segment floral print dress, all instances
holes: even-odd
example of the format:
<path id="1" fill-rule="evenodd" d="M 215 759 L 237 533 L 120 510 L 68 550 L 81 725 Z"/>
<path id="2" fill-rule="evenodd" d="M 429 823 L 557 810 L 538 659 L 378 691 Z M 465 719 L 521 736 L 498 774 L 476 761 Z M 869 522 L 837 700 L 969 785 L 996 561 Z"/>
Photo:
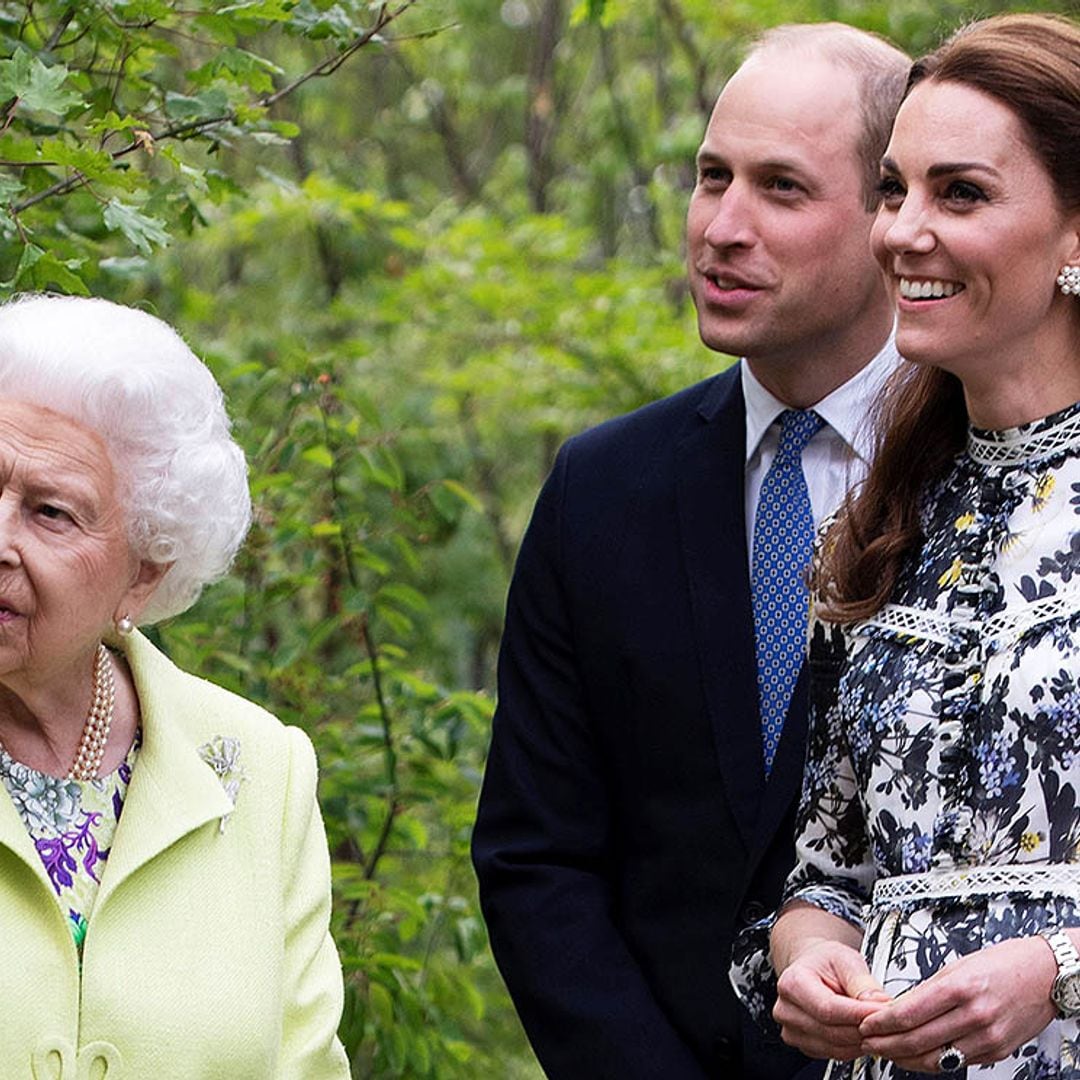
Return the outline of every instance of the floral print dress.
<path id="1" fill-rule="evenodd" d="M 0 745 L 0 779 L 12 800 L 41 859 L 80 956 L 102 871 L 110 850 L 141 742 L 138 732 L 125 759 L 110 775 L 86 781 L 58 778 L 35 770 L 15 760 Z"/>
<path id="2" fill-rule="evenodd" d="M 922 508 L 925 543 L 902 573 L 893 601 L 866 622 L 844 628 L 811 619 L 811 727 L 797 829 L 797 864 L 786 884 L 784 901 L 799 897 L 864 929 L 864 952 L 887 991 L 896 996 L 962 954 L 1051 925 L 1080 926 L 1080 534 L 1080 404 L 1029 425 L 997 432 L 974 430 L 947 476 L 926 495 Z M 1037 1037 L 994 1066 L 969 1067 L 966 1074 L 996 1080 L 1080 1080 L 1080 1034 L 1076 1020 L 1054 1021 Z M 769 1025 L 776 983 L 766 952 L 771 918 L 744 931 L 736 943 L 731 981 L 759 1022 Z M 829 1080 L 899 1080 L 914 1075 L 883 1060 L 831 1064 Z"/>

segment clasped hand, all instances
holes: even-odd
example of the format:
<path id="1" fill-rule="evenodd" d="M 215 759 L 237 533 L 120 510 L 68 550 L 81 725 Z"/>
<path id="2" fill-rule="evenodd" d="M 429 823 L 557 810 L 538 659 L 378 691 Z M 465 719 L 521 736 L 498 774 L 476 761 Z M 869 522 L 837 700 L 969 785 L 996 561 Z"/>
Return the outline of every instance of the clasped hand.
<path id="1" fill-rule="evenodd" d="M 812 1057 L 850 1060 L 865 1055 L 885 1058 L 910 1071 L 934 1073 L 943 1047 L 950 1045 L 961 1047 L 969 1065 L 995 1063 L 1042 1030 L 1055 1016 L 1048 995 L 1056 970 L 1052 953 L 1039 938 L 1023 937 L 992 945 L 953 961 L 926 980 L 893 1000 L 873 977 L 858 950 L 838 942 L 818 941 L 801 952 L 780 975 L 774 1015 L 785 1041 Z"/>

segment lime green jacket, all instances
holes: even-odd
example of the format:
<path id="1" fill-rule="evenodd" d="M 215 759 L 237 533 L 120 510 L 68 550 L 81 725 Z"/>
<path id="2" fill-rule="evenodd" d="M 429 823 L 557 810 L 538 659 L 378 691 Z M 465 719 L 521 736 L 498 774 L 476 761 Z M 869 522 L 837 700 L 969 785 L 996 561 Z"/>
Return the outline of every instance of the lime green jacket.
<path id="1" fill-rule="evenodd" d="M 122 644 L 135 679 L 142 713 L 143 742 L 88 926 L 81 973 L 72 937 L 42 865 L 14 805 L 0 787 L 0 1077 L 13 1080 L 347 1080 L 350 1070 L 335 1034 L 343 1001 L 341 967 L 329 932 L 330 898 L 329 856 L 316 798 L 316 763 L 310 742 L 299 729 L 285 727 L 259 707 L 177 669 L 144 638 L 135 633 Z M 224 745 L 236 752 L 230 765 L 211 751 Z"/>

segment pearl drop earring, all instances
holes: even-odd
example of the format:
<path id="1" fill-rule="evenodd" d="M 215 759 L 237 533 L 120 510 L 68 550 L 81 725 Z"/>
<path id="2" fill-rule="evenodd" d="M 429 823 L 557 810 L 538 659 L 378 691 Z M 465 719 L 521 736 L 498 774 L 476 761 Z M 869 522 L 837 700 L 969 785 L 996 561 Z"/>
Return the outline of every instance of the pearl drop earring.
<path id="1" fill-rule="evenodd" d="M 1067 264 L 1062 269 L 1056 280 L 1063 294 L 1068 295 L 1076 295 L 1080 296 L 1080 266 Z"/>

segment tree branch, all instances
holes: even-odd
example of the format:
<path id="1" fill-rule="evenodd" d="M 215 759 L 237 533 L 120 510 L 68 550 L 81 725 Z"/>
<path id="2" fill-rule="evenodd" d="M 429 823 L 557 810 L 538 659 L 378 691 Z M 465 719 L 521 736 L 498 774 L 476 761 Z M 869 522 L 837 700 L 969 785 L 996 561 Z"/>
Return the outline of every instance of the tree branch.
<path id="1" fill-rule="evenodd" d="M 51 52 L 59 43 L 62 36 L 74 17 L 76 12 L 73 5 L 67 8 L 61 16 L 55 28 L 44 45 L 44 52 Z"/>
<path id="2" fill-rule="evenodd" d="M 373 684 L 383 732 L 386 813 L 375 843 L 370 852 L 364 868 L 364 878 L 369 881 L 374 877 L 378 864 L 386 850 L 394 821 L 400 809 L 396 750 L 391 713 L 383 690 L 379 653 L 370 629 L 369 619 L 365 611 L 360 618 L 361 639 L 371 663 Z"/>
<path id="3" fill-rule="evenodd" d="M 508 535 L 500 510 L 501 501 L 497 487 L 495 464 L 485 450 L 477 426 L 475 412 L 475 401 L 471 393 L 466 393 L 457 405 L 463 434 L 469 450 L 477 486 L 480 491 L 482 507 L 493 533 L 502 568 L 507 577 L 512 573 L 516 548 Z"/>
<path id="4" fill-rule="evenodd" d="M 388 845 L 394 821 L 401 807 L 393 717 L 383 684 L 380 652 L 371 630 L 368 612 L 364 611 L 357 618 L 361 646 L 368 656 L 371 666 L 372 682 L 382 730 L 385 792 L 385 816 L 374 844 L 368 854 L 363 870 L 364 880 L 372 880 Z M 354 555 L 347 530 L 342 526 L 338 537 L 341 547 L 344 565 L 351 586 L 358 590 L 360 584 Z M 340 517 L 339 509 L 341 497 L 337 476 L 336 454 L 330 473 L 331 500 L 335 518 Z M 325 443 L 329 447 L 332 443 L 327 410 L 327 399 L 323 398 L 318 402 Z M 359 910 L 359 902 L 355 901 L 350 906 L 349 923 L 355 918 Z"/>
<path id="5" fill-rule="evenodd" d="M 710 118 L 713 103 L 708 90 L 708 70 L 706 62 L 694 38 L 693 30 L 688 24 L 676 0 L 659 0 L 659 9 L 669 24 L 679 45 L 687 59 L 693 72 L 695 91 L 695 99 L 698 109 L 706 120 Z"/>
<path id="6" fill-rule="evenodd" d="M 610 32 L 602 24 L 599 28 L 600 42 L 600 61 L 609 96 L 616 135 L 622 147 L 637 187 L 643 191 L 648 192 L 649 174 L 641 165 L 639 146 L 624 103 L 618 93 L 616 67 Z M 649 195 L 645 215 L 649 238 L 655 250 L 663 249 L 654 201 Z"/>
<path id="7" fill-rule="evenodd" d="M 247 108 L 268 109 L 312 79 L 331 75 L 350 57 L 375 38 L 387 26 L 412 6 L 417 0 L 405 0 L 391 11 L 387 3 L 381 6 L 374 25 L 351 42 L 339 53 L 320 62 L 282 88 L 255 101 Z M 214 117 L 207 117 L 167 126 L 159 131 L 150 133 L 149 140 L 151 144 L 170 139 L 182 139 L 236 121 L 240 109 L 234 109 Z M 16 215 L 50 198 L 67 194 L 87 184 L 90 178 L 77 169 L 73 175 L 15 204 L 10 211 Z M 148 141 L 146 135 L 133 138 L 131 143 L 113 152 L 110 158 L 115 162 L 146 146 Z"/>
<path id="8" fill-rule="evenodd" d="M 542 10 L 531 56 L 528 77 L 527 110 L 525 121 L 525 143 L 529 164 L 528 184 L 533 208 L 537 213 L 545 213 L 547 206 L 547 188 L 553 174 L 552 157 L 556 115 L 554 77 L 554 54 L 559 41 L 563 18 L 561 0 L 547 0 Z"/>
<path id="9" fill-rule="evenodd" d="M 411 82 L 419 85 L 429 109 L 433 127 L 441 139 L 449 165 L 464 202 L 481 201 L 482 186 L 470 167 L 454 114 L 444 95 L 437 94 L 425 88 L 415 71 L 398 49 L 392 51 L 391 56 L 402 69 Z"/>

